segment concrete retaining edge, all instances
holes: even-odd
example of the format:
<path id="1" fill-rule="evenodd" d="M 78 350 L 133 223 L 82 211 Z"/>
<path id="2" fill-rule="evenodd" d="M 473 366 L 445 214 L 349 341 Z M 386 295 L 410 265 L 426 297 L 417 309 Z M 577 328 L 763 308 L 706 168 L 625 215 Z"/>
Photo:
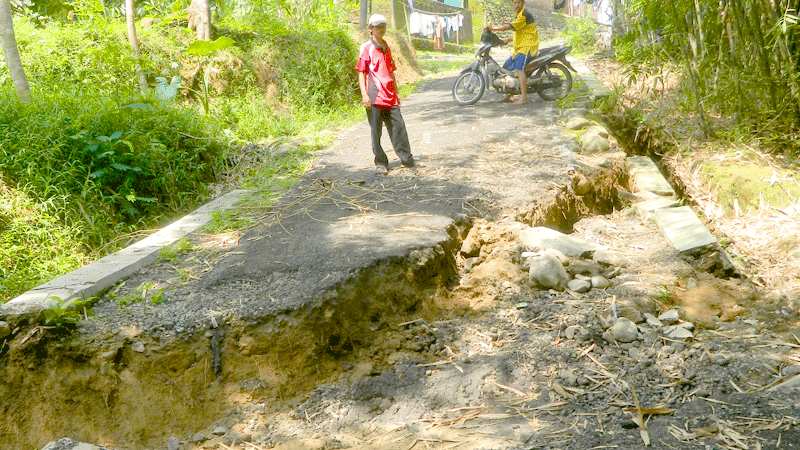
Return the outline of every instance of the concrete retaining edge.
<path id="1" fill-rule="evenodd" d="M 213 212 L 231 209 L 251 190 L 235 190 L 209 202 L 187 215 L 143 239 L 125 248 L 28 291 L 0 306 L 0 318 L 19 318 L 38 314 L 47 309 L 73 301 L 92 297 L 111 287 L 119 281 L 131 275 L 156 259 L 160 251 L 204 226 L 211 220 Z"/>

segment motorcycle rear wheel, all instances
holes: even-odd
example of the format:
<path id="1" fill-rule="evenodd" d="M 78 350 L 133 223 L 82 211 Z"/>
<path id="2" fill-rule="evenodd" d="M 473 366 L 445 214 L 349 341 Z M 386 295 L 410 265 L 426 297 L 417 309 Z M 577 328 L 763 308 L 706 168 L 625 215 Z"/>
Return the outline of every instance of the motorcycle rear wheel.
<path id="1" fill-rule="evenodd" d="M 544 70 L 541 80 L 536 83 L 536 91 L 541 98 L 547 101 L 552 101 L 562 99 L 568 95 L 572 88 L 573 81 L 572 76 L 568 68 L 561 64 L 557 63 L 550 63 Z"/>
<path id="2" fill-rule="evenodd" d="M 465 106 L 473 105 L 479 101 L 483 95 L 486 88 L 486 83 L 485 79 L 481 73 L 476 71 L 472 71 L 461 74 L 455 81 L 452 90 L 453 99 L 460 105 Z"/>

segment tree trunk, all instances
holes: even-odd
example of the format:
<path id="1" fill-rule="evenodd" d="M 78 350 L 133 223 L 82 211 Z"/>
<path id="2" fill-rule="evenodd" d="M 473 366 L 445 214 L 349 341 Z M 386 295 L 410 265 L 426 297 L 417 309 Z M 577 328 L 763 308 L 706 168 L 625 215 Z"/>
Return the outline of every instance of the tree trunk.
<path id="1" fill-rule="evenodd" d="M 192 1 L 188 9 L 188 16 L 189 28 L 196 31 L 197 40 L 211 40 L 211 22 L 210 5 L 209 0 L 192 0 Z"/>
<path id="2" fill-rule="evenodd" d="M 134 0 L 126 0 L 125 2 L 128 37 L 133 53 L 135 61 L 135 70 L 139 83 L 140 90 L 144 93 L 147 91 L 148 86 L 146 78 L 140 63 L 140 53 L 138 39 L 135 26 L 135 9 Z"/>
<path id="3" fill-rule="evenodd" d="M 8 0 L 0 0 L 0 44 L 2 44 L 8 69 L 20 101 L 27 103 L 31 101 L 31 96 L 29 84 L 22 65 L 14 32 L 11 8 Z"/>

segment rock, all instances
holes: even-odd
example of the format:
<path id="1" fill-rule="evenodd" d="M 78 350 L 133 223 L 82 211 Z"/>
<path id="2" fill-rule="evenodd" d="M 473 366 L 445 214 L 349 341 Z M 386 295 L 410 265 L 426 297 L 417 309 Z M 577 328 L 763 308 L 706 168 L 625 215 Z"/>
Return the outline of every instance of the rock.
<path id="1" fill-rule="evenodd" d="M 566 123 L 565 128 L 572 130 L 578 130 L 586 128 L 592 125 L 591 121 L 585 118 L 576 116 L 572 118 Z"/>
<path id="2" fill-rule="evenodd" d="M 609 280 L 602 276 L 596 275 L 598 276 L 593 276 L 591 279 L 591 284 L 593 288 L 600 289 L 605 289 L 611 286 L 611 284 Z"/>
<path id="3" fill-rule="evenodd" d="M 800 374 L 800 365 L 792 365 L 786 367 L 782 369 L 782 375 L 786 377 L 792 376 Z"/>
<path id="4" fill-rule="evenodd" d="M 213 428 L 212 433 L 213 434 L 219 436 L 225 435 L 228 431 L 228 428 L 222 425 L 218 425 Z"/>
<path id="5" fill-rule="evenodd" d="M 589 133 L 595 134 L 604 138 L 608 138 L 609 136 L 608 130 L 602 126 L 598 125 L 594 125 L 587 129 L 586 131 L 587 135 Z"/>
<path id="6" fill-rule="evenodd" d="M 681 322 L 676 325 L 679 327 L 681 327 L 691 331 L 692 329 L 693 331 L 695 327 L 693 323 L 691 322 Z"/>
<path id="7" fill-rule="evenodd" d="M 478 234 L 478 227 L 472 227 L 472 228 L 463 242 L 460 250 L 463 255 L 467 257 L 474 257 L 479 255 L 481 248 L 481 243 Z"/>
<path id="8" fill-rule="evenodd" d="M 543 250 L 542 253 L 550 255 L 556 257 L 562 264 L 563 265 L 567 264 L 569 262 L 569 258 L 559 250 L 553 248 L 550 248 Z"/>
<path id="9" fill-rule="evenodd" d="M 602 267 L 591 261 L 583 260 L 579 260 L 581 259 L 572 261 L 567 268 L 568 272 L 572 273 L 574 275 L 580 274 L 584 274 L 592 276 L 598 275 L 602 271 Z"/>
<path id="10" fill-rule="evenodd" d="M 45 445 L 41 450 L 108 450 L 104 447 L 102 447 L 95 445 L 82 442 L 75 441 L 69 438 L 62 438 L 55 441 L 53 441 Z"/>
<path id="11" fill-rule="evenodd" d="M 620 253 L 605 249 L 597 249 L 593 255 L 593 259 L 595 262 L 609 266 L 622 267 L 628 267 L 628 260 Z"/>
<path id="12" fill-rule="evenodd" d="M 528 308 L 529 304 L 526 302 L 520 302 L 515 305 L 515 308 L 520 309 L 524 309 Z"/>
<path id="13" fill-rule="evenodd" d="M 144 353 L 145 352 L 145 348 L 144 344 L 140 341 L 134 341 L 131 345 L 131 349 L 136 352 L 140 353 Z"/>
<path id="14" fill-rule="evenodd" d="M 544 254 L 529 259 L 530 268 L 529 273 L 530 279 L 545 288 L 554 289 L 562 291 L 564 290 L 569 279 L 568 274 L 559 260 L 553 256 Z"/>
<path id="15" fill-rule="evenodd" d="M 479 264 L 481 258 L 477 257 L 470 257 L 472 258 L 467 258 L 464 262 L 464 271 L 466 272 L 470 272 L 475 266 Z"/>
<path id="16" fill-rule="evenodd" d="M 558 373 L 558 377 L 566 386 L 573 387 L 577 385 L 578 378 L 576 374 L 570 369 L 561 369 Z"/>
<path id="17" fill-rule="evenodd" d="M 177 437 L 173 436 L 172 436 L 168 439 L 167 444 L 167 450 L 179 450 L 180 446 L 180 441 Z"/>
<path id="18" fill-rule="evenodd" d="M 198 443 L 202 442 L 206 440 L 205 434 L 201 432 L 200 432 L 193 434 L 190 440 L 193 443 Z"/>
<path id="19" fill-rule="evenodd" d="M 612 267 L 614 268 L 609 268 L 604 271 L 602 275 L 607 279 L 613 279 L 617 277 L 622 274 L 622 269 L 619 267 Z"/>
<path id="20" fill-rule="evenodd" d="M 567 287 L 571 290 L 580 293 L 584 293 L 590 291 L 592 286 L 590 282 L 585 280 L 575 279 L 568 282 Z"/>
<path id="21" fill-rule="evenodd" d="M 647 324 L 653 327 L 659 328 L 663 326 L 662 322 L 655 316 L 652 314 L 648 313 L 644 313 L 644 316 Z"/>
<path id="22" fill-rule="evenodd" d="M 675 309 L 671 309 L 661 314 L 658 318 L 662 323 L 669 325 L 676 324 L 679 320 L 679 312 Z"/>
<path id="23" fill-rule="evenodd" d="M 581 274 L 576 274 L 575 273 L 574 278 L 578 280 L 582 280 L 591 282 L 591 277 Z"/>
<path id="24" fill-rule="evenodd" d="M 610 329 L 612 338 L 621 343 L 633 342 L 637 340 L 638 336 L 638 329 L 635 323 L 627 318 L 621 317 L 615 321 L 614 325 Z"/>
<path id="25" fill-rule="evenodd" d="M 11 329 L 10 325 L 6 322 L 4 321 L 0 321 L 0 339 L 4 338 L 10 335 L 12 330 Z"/>
<path id="26" fill-rule="evenodd" d="M 554 249 L 569 257 L 576 257 L 595 250 L 596 246 L 590 243 L 584 241 L 545 227 L 529 227 L 518 232 L 518 238 L 523 247 L 529 251 Z"/>
<path id="27" fill-rule="evenodd" d="M 640 323 L 644 322 L 644 318 L 642 314 L 636 307 L 628 305 L 623 305 L 619 307 L 619 317 L 623 317 L 628 319 L 635 323 Z"/>
<path id="28" fill-rule="evenodd" d="M 237 431 L 232 430 L 224 436 L 223 441 L 226 445 L 234 445 L 249 441 L 252 437 L 250 435 L 237 432 Z"/>
<path id="29" fill-rule="evenodd" d="M 583 153 L 589 154 L 600 153 L 610 150 L 610 143 L 608 139 L 594 132 L 587 132 L 580 136 L 579 140 L 580 147 Z"/>
<path id="30" fill-rule="evenodd" d="M 583 335 L 586 334 L 586 330 L 582 326 L 578 325 L 573 325 L 565 328 L 565 336 L 571 340 Z"/>
<path id="31" fill-rule="evenodd" d="M 641 350 L 639 350 L 639 349 L 635 347 L 630 349 L 629 348 L 628 353 L 629 357 L 637 361 L 639 361 L 642 356 Z"/>
<path id="32" fill-rule="evenodd" d="M 693 333 L 689 330 L 685 328 L 678 325 L 673 325 L 664 328 L 664 335 L 669 338 L 676 339 L 688 339 L 693 337 Z"/>

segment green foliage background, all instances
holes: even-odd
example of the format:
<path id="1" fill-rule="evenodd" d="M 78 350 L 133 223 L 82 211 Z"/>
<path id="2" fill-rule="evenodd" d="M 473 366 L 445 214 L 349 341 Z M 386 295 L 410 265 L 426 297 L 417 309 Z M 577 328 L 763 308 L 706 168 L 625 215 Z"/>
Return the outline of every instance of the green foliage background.
<path id="1" fill-rule="evenodd" d="M 176 99 L 164 102 L 138 91 L 133 70 L 135 63 L 127 39 L 121 3 L 80 0 L 65 3 L 55 1 L 28 3 L 15 18 L 15 27 L 23 63 L 33 90 L 34 103 L 24 105 L 17 103 L 5 65 L 0 65 L 0 302 L 126 243 L 138 230 L 151 228 L 193 207 L 208 196 L 207 186 L 226 170 L 229 155 L 245 143 L 275 136 L 302 134 L 348 116 L 357 108 L 354 66 L 356 48 L 346 21 L 347 5 L 337 9 L 325 2 L 218 2 L 215 11 L 215 35 L 232 37 L 237 46 L 212 56 L 212 93 L 210 114 L 204 115 L 191 89 L 198 87 L 200 59 L 185 52 L 194 39 L 184 19 L 187 2 L 139 2 L 139 14 L 154 16 L 138 26 L 142 56 L 140 61 L 152 89 L 158 77 L 181 77 L 182 87 Z"/>

